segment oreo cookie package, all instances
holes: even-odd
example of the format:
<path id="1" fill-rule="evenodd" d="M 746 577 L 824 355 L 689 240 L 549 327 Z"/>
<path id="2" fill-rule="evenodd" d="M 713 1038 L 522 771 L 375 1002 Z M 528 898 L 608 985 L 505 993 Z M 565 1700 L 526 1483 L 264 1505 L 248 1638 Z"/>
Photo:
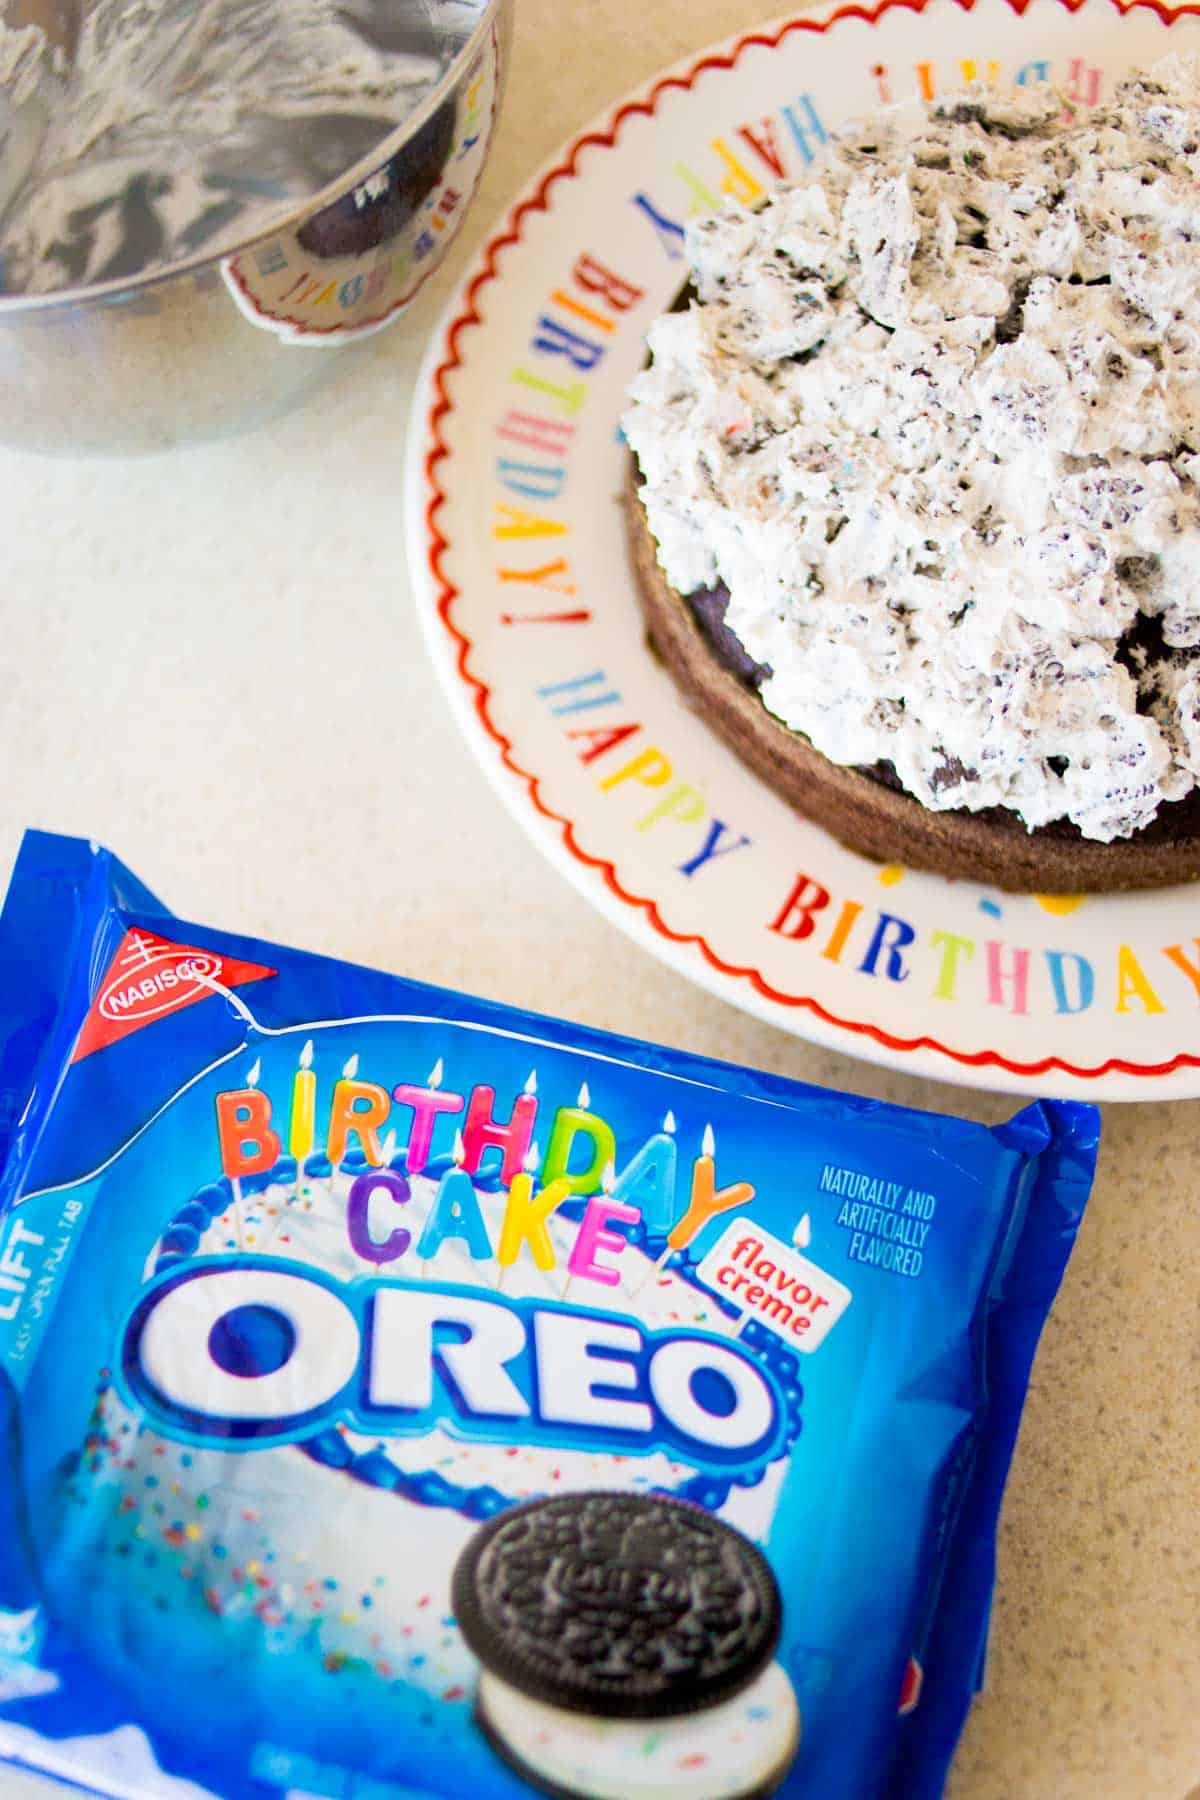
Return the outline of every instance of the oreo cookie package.
<path id="1" fill-rule="evenodd" d="M 533 1790 L 605 1800 L 738 1800 L 773 1793 L 836 1800 L 937 1796 L 983 1665 L 998 1509 L 1037 1338 L 1062 1274 L 1091 1182 L 1099 1124 L 1090 1106 L 1042 1101 L 996 1129 L 829 1092 L 180 921 L 103 849 L 32 833 L 21 848 L 0 927 L 0 1755 L 107 1793 L 242 1800 L 309 1794 L 347 1800 L 515 1800 Z"/>

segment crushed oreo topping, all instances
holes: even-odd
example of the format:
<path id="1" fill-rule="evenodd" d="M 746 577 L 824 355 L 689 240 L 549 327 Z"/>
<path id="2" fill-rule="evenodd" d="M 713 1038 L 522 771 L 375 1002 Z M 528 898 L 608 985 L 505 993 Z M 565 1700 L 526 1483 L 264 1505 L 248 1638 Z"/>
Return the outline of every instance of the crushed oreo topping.
<path id="1" fill-rule="evenodd" d="M 902 786 L 929 808 L 1010 809 L 1032 829 L 1063 819 L 1100 842 L 1129 837 L 1200 784 L 1200 88 L 1197 59 L 1173 57 L 1121 84 L 1107 105 L 1071 114 L 1047 87 L 1002 93 L 979 87 L 936 104 L 897 107 L 835 138 L 818 179 L 688 227 L 694 300 L 651 327 L 651 364 L 635 381 L 625 427 L 643 477 L 642 497 L 666 575 L 679 593 L 729 591 L 719 630 L 734 638 L 769 710 L 838 764 L 893 767 Z M 1156 652 L 1130 657 L 1140 620 L 1152 621 Z"/>

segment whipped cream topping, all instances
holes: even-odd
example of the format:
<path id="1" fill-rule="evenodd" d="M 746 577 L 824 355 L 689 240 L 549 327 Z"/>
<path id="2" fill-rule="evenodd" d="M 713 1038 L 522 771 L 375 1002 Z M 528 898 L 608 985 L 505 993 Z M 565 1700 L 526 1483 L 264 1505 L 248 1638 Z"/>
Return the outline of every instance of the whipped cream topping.
<path id="1" fill-rule="evenodd" d="M 0 28 L 0 292 L 44 293 L 69 285 L 124 278 L 183 258 L 235 230 L 250 236 L 287 201 L 314 193 L 372 150 L 426 96 L 481 16 L 484 0 L 349 0 L 91 0 L 70 54 L 35 26 Z"/>
<path id="2" fill-rule="evenodd" d="M 1052 90 L 968 91 L 932 105 L 905 105 L 840 133 L 816 181 L 688 226 L 687 245 L 697 301 L 651 327 L 649 367 L 635 380 L 624 428 L 644 476 L 643 500 L 667 578 L 680 593 L 726 585 L 726 623 L 767 675 L 760 690 L 768 710 L 838 764 L 892 766 L 906 789 L 930 809 L 1009 807 L 1032 829 L 1062 818 L 1101 842 L 1130 836 L 1200 781 L 1200 63 L 1175 56 L 1121 84 L 1109 105 L 1072 116 Z"/>

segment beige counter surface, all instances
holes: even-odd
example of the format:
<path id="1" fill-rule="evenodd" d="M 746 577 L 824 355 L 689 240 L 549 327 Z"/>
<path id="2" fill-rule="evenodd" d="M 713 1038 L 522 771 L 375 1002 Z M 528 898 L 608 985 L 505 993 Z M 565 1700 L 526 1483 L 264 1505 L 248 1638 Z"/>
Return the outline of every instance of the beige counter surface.
<path id="1" fill-rule="evenodd" d="M 429 676 L 406 582 L 400 495 L 407 399 L 421 344 L 451 284 L 444 277 L 412 318 L 294 418 L 257 436 L 138 462 L 51 461 L 0 451 L 2 537 L 0 875 L 5 877 L 22 825 L 34 823 L 107 841 L 182 914 L 827 1084 L 994 1121 L 1014 1103 L 916 1081 L 807 1046 L 725 1007 L 670 973 L 591 911 L 500 814 Z M 1003 1515 L 989 1682 L 968 1726 L 949 1789 L 954 1800 L 1186 1800 L 1200 1773 L 1200 1105 L 1183 1103 L 1108 1110 L 1099 1180 L 1061 1296 L 1043 1338 Z M 656 68 L 754 19 L 732 0 L 612 0 L 606 8 L 519 0 L 516 54 L 499 144 L 464 240 L 473 245 L 518 184 L 570 131 Z M 0 1770 L 4 1800 L 42 1791 L 33 1780 Z"/>

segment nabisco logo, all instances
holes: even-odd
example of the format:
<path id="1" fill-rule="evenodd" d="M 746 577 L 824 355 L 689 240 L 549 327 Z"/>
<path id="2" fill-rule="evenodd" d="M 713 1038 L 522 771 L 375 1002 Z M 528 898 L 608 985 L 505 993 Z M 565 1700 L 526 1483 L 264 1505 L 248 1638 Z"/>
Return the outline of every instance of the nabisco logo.
<path id="1" fill-rule="evenodd" d="M 265 966 L 224 956 L 218 952 L 175 943 L 141 927 L 126 932 L 98 989 L 78 1039 L 74 1057 L 76 1061 L 154 1021 L 222 991 L 273 975 L 276 971 Z"/>
<path id="2" fill-rule="evenodd" d="M 117 965 L 95 1001 L 100 1013 L 107 1020 L 140 1022 L 176 1009 L 187 995 L 179 990 L 199 986 L 210 990 L 212 982 L 220 979 L 221 957 L 209 953 L 192 951 L 168 945 L 151 945 L 141 933 L 129 933 L 130 950 L 118 956 Z"/>

